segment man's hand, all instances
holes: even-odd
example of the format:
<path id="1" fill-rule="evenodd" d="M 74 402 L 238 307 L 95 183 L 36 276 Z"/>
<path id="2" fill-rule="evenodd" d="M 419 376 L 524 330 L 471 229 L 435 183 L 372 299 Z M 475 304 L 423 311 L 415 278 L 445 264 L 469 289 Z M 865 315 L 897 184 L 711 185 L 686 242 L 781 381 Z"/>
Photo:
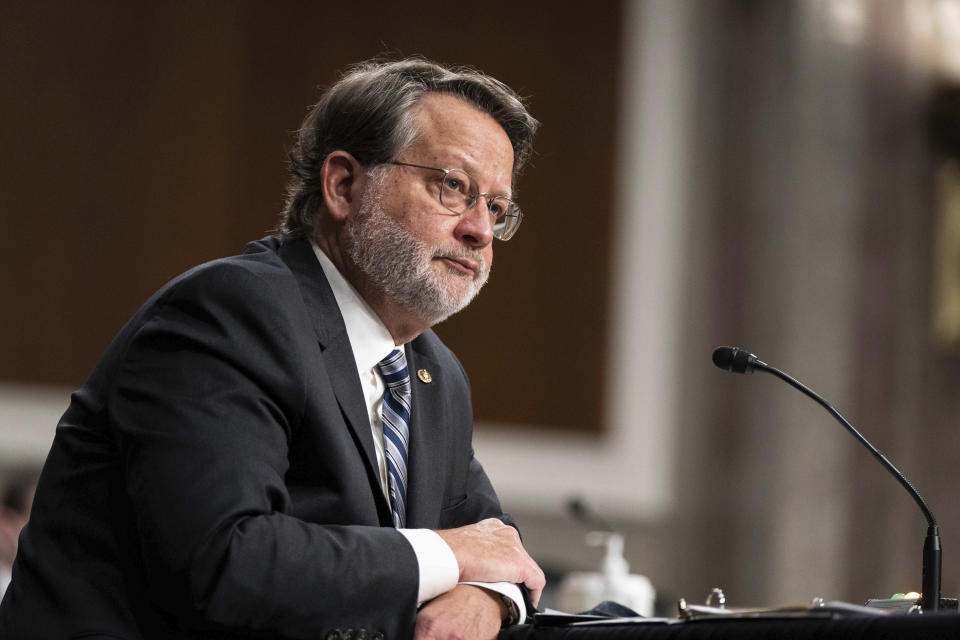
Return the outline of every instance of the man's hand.
<path id="1" fill-rule="evenodd" d="M 456 557 L 460 572 L 459 581 L 524 583 L 530 590 L 532 605 L 537 605 L 545 583 L 543 571 L 527 553 L 523 547 L 516 529 L 506 525 L 497 519 L 491 518 L 475 524 L 436 532 L 448 545 Z"/>
<path id="2" fill-rule="evenodd" d="M 470 585 L 458 585 L 451 590 L 439 596 L 424 606 L 416 616 L 415 640 L 491 640 L 497 637 L 502 621 L 506 614 L 506 608 L 498 594 Z"/>

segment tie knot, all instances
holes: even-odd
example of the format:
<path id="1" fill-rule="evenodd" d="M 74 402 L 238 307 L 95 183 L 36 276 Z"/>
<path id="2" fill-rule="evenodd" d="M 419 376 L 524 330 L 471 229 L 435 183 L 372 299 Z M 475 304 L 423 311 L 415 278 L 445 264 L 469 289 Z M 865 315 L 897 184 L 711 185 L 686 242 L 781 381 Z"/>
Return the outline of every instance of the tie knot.
<path id="1" fill-rule="evenodd" d="M 403 349 L 396 349 L 377 364 L 388 386 L 392 383 L 399 382 L 408 377 L 408 373 L 406 357 Z"/>

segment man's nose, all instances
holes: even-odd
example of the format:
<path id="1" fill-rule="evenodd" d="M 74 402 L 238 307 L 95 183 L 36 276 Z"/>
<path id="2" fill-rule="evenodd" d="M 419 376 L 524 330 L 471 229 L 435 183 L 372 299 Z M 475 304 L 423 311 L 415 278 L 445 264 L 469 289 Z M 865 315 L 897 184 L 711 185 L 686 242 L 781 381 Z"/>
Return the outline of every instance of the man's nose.
<path id="1" fill-rule="evenodd" d="M 487 200 L 484 196 L 480 196 L 475 205 L 461 214 L 455 232 L 457 239 L 474 248 L 480 249 L 485 247 L 493 241 L 493 218 L 489 211 Z"/>

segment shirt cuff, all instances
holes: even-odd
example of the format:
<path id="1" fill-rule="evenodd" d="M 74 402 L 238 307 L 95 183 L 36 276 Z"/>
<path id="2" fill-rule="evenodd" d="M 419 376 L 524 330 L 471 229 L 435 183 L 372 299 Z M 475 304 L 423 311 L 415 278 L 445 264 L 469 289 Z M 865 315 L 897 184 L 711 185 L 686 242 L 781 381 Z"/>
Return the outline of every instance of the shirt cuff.
<path id="1" fill-rule="evenodd" d="M 455 556 L 450 548 L 437 533 L 428 529 L 397 529 L 411 545 L 415 554 L 419 568 L 418 606 L 450 590 L 457 584 L 459 576 L 459 566 Z"/>
<path id="2" fill-rule="evenodd" d="M 460 583 L 478 587 L 498 593 L 503 599 L 509 610 L 508 618 L 504 622 L 505 625 L 512 624 L 516 624 L 526 620 L 527 614 L 520 589 L 516 584 L 504 582 L 498 582 L 492 583 L 467 581 Z"/>

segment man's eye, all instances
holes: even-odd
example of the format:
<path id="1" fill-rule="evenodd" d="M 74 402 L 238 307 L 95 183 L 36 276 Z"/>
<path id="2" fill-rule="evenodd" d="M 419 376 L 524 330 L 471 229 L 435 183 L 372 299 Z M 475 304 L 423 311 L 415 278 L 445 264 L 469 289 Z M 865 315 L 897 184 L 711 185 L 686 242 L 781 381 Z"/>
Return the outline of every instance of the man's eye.
<path id="1" fill-rule="evenodd" d="M 494 201 L 489 207 L 489 211 L 494 217 L 499 218 L 503 216 L 505 212 L 505 208 L 500 202 Z"/>
<path id="2" fill-rule="evenodd" d="M 451 170 L 446 173 L 444 183 L 447 190 L 459 193 L 463 196 L 468 196 L 472 194 L 473 185 L 468 175 L 461 171 L 457 170 Z"/>

